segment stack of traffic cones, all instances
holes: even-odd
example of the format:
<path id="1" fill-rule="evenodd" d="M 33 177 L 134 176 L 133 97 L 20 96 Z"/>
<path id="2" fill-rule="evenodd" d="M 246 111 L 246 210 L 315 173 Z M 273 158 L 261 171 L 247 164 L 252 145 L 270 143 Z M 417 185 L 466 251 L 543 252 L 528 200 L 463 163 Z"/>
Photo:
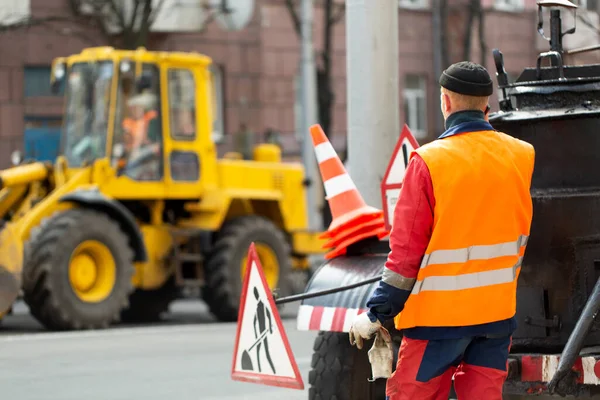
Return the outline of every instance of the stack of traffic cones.
<path id="1" fill-rule="evenodd" d="M 329 259 L 345 254 L 348 246 L 370 237 L 384 238 L 388 234 L 384 223 L 383 211 L 367 205 L 343 165 L 336 152 L 324 133 L 320 125 L 313 125 L 310 129 L 316 156 L 332 216 L 332 221 L 327 231 L 319 237 L 323 239 L 331 239 L 322 248 L 333 249 L 324 256 Z"/>

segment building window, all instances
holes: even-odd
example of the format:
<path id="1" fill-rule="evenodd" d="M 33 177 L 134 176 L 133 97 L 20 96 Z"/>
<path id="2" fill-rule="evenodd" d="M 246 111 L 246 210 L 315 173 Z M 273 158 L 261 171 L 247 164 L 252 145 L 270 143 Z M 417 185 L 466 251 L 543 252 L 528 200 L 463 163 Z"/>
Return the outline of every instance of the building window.
<path id="1" fill-rule="evenodd" d="M 64 95 L 64 80 L 61 82 L 58 93 L 54 94 L 51 90 L 51 66 L 26 66 L 24 69 L 24 93 L 25 97 L 59 96 Z"/>
<path id="2" fill-rule="evenodd" d="M 186 69 L 171 69 L 168 74 L 169 90 L 170 122 L 171 136 L 177 140 L 193 140 L 196 135 L 196 119 L 195 88 L 194 77 L 191 71 Z"/>
<path id="3" fill-rule="evenodd" d="M 426 86 L 426 79 L 422 76 L 409 74 L 405 76 L 404 95 L 404 112 L 405 122 L 417 138 L 421 138 L 426 136 L 427 127 Z"/>
<path id="4" fill-rule="evenodd" d="M 428 0 L 398 0 L 399 6 L 400 8 L 419 9 L 427 8 L 429 4 L 428 5 Z"/>
<path id="5" fill-rule="evenodd" d="M 579 10 L 584 10 L 596 12 L 598 8 L 597 1 L 597 0 L 577 0 L 573 2 L 579 6 Z"/>
<path id="6" fill-rule="evenodd" d="M 524 0 L 495 0 L 495 7 L 500 10 L 507 11 L 520 11 L 524 9 Z"/>
<path id="7" fill-rule="evenodd" d="M 213 116 L 212 137 L 214 143 L 219 143 L 224 137 L 225 132 L 224 115 L 225 104 L 224 95 L 224 88 L 223 67 L 213 64 L 211 66 L 212 84 L 212 88 L 211 92 L 212 96 Z"/>
<path id="8" fill-rule="evenodd" d="M 39 161 L 47 161 L 54 162 L 59 154 L 60 150 L 60 141 L 62 122 L 61 117 L 33 117 L 25 116 L 25 128 L 23 137 L 24 151 L 24 155 L 25 159 L 33 159 Z"/>

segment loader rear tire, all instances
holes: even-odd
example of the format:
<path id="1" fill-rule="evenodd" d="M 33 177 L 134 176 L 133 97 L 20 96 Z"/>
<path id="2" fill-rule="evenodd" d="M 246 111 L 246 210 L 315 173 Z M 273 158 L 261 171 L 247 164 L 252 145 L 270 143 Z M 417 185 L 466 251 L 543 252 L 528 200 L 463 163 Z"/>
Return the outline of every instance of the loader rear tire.
<path id="1" fill-rule="evenodd" d="M 245 216 L 228 221 L 218 233 L 212 249 L 205 263 L 205 279 L 206 283 L 203 293 L 204 300 L 208 305 L 211 312 L 218 320 L 225 322 L 237 321 L 240 298 L 242 287 L 242 279 L 240 266 L 247 255 L 250 244 L 254 242 L 258 249 L 259 245 L 276 255 L 278 275 L 270 290 L 277 289 L 278 296 L 287 296 L 292 292 L 291 277 L 292 273 L 291 252 L 290 246 L 283 232 L 268 219 L 258 216 Z"/>
<path id="2" fill-rule="evenodd" d="M 128 298 L 133 289 L 132 285 L 133 267 L 133 252 L 129 244 L 128 236 L 121 230 L 118 223 L 104 214 L 88 209 L 71 209 L 54 215 L 44 221 L 28 244 L 23 274 L 23 286 L 24 300 L 28 304 L 31 314 L 48 329 L 59 330 L 102 329 L 119 320 L 121 310 L 128 305 Z M 84 276 L 75 276 L 74 267 L 77 263 L 84 266 L 79 270 Z M 92 282 L 83 287 L 81 281 Z"/>
<path id="3" fill-rule="evenodd" d="M 372 346 L 373 340 L 365 342 L 362 351 L 350 345 L 347 333 L 327 332 L 321 331 L 315 339 L 311 364 L 311 369 L 309 373 L 309 400 L 385 400 L 385 380 L 379 379 L 372 383 L 367 380 L 371 378 L 371 369 L 367 351 Z"/>
<path id="4" fill-rule="evenodd" d="M 157 322 L 161 320 L 161 315 L 169 310 L 169 306 L 178 296 L 178 288 L 176 287 L 174 278 L 171 278 L 160 288 L 153 290 L 148 290 L 136 289 L 129 298 L 129 306 L 121 312 L 121 320 L 124 322 L 146 323 L 153 322 Z"/>

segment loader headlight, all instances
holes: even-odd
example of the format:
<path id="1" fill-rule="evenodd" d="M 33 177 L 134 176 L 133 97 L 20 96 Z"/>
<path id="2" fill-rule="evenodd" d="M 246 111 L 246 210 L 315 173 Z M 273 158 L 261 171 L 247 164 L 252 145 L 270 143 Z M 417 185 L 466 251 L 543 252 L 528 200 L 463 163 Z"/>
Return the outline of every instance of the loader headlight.
<path id="1" fill-rule="evenodd" d="M 129 73 L 132 69 L 131 62 L 127 60 L 123 60 L 120 64 L 120 71 L 125 74 Z"/>
<path id="2" fill-rule="evenodd" d="M 23 160 L 23 157 L 20 151 L 16 150 L 11 155 L 11 161 L 14 167 L 20 165 Z"/>
<path id="3" fill-rule="evenodd" d="M 64 77 L 65 73 L 65 65 L 62 63 L 60 63 L 56 65 L 53 72 L 54 72 L 54 78 L 55 80 L 59 81 Z"/>

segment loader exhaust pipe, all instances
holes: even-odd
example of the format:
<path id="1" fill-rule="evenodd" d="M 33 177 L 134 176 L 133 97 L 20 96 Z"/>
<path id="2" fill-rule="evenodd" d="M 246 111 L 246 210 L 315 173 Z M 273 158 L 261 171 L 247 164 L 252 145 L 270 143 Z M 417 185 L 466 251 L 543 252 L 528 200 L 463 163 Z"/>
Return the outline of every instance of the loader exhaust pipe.
<path id="1" fill-rule="evenodd" d="M 568 375 L 573 374 L 572 368 L 583 346 L 585 340 L 600 309 L 600 277 L 596 283 L 592 292 L 563 350 L 556 372 L 548 385 L 548 391 L 552 394 L 555 392 L 562 396 L 568 395 L 565 386 L 569 384 L 568 380 L 564 380 Z"/>

